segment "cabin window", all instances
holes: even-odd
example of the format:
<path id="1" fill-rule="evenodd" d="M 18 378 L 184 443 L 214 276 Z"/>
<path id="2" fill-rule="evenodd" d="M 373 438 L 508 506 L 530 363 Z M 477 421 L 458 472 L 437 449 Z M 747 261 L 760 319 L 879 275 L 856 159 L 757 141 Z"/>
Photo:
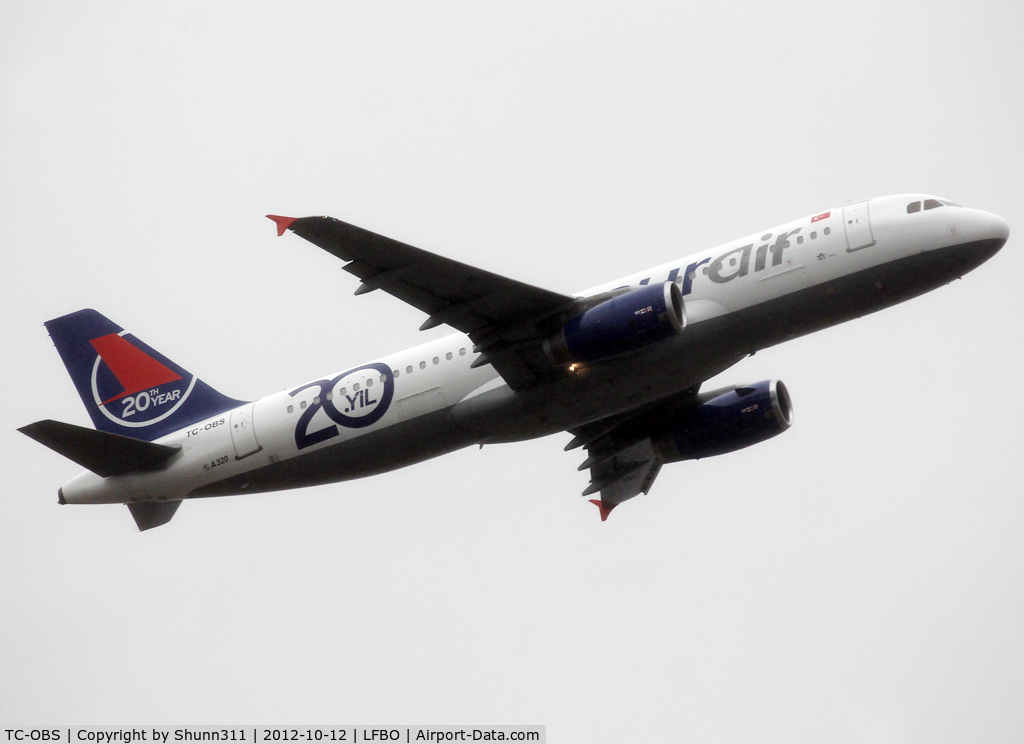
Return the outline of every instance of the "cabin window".
<path id="1" fill-rule="evenodd" d="M 396 378 L 400 376 L 400 371 L 396 369 L 392 371 L 393 376 Z"/>
<path id="2" fill-rule="evenodd" d="M 355 383 L 353 386 L 353 390 L 357 392 L 360 388 L 360 384 L 359 383 Z"/>
<path id="3" fill-rule="evenodd" d="M 459 352 L 460 356 L 464 356 L 466 353 L 466 349 L 464 348 L 460 348 Z"/>
<path id="4" fill-rule="evenodd" d="M 824 235 L 829 235 L 831 232 L 831 228 L 829 227 L 825 227 L 823 231 Z"/>
<path id="5" fill-rule="evenodd" d="M 797 239 L 797 243 L 799 244 L 801 244 L 805 241 L 804 240 L 803 236 L 798 236 Z"/>
<path id="6" fill-rule="evenodd" d="M 812 231 L 810 234 L 810 238 L 813 240 L 814 239 L 816 239 L 817 235 L 816 231 Z"/>
<path id="7" fill-rule="evenodd" d="M 426 367 L 426 363 L 425 361 L 421 361 L 419 364 L 420 369 L 425 369 Z"/>
<path id="8" fill-rule="evenodd" d="M 287 413 L 291 414 L 294 411 L 294 407 L 292 405 L 288 405 L 287 408 Z"/>
<path id="9" fill-rule="evenodd" d="M 453 355 L 452 352 L 448 352 L 446 355 L 446 360 L 450 361 L 453 359 Z"/>
<path id="10" fill-rule="evenodd" d="M 307 404 L 306 401 L 301 401 L 300 404 L 300 409 L 305 409 Z"/>
<path id="11" fill-rule="evenodd" d="M 320 400 L 319 396 L 315 396 L 313 399 L 313 403 L 314 405 L 318 405 L 320 404 Z"/>
<path id="12" fill-rule="evenodd" d="M 326 400 L 331 401 L 333 398 L 333 393 L 329 391 L 329 392 L 326 393 L 325 398 Z"/>
<path id="13" fill-rule="evenodd" d="M 371 378 L 366 380 L 366 386 L 367 388 L 372 387 L 373 381 L 373 379 Z"/>
<path id="14" fill-rule="evenodd" d="M 921 201 L 916 201 L 907 205 L 907 213 L 915 213 L 921 210 Z"/>
<path id="15" fill-rule="evenodd" d="M 347 390 L 345 387 L 341 387 L 339 391 L 339 395 L 345 395 L 347 394 Z"/>
<path id="16" fill-rule="evenodd" d="M 934 199 L 928 199 L 924 201 L 924 209 L 928 210 L 936 208 L 943 206 L 938 200 Z"/>
<path id="17" fill-rule="evenodd" d="M 413 373 L 413 368 L 410 364 L 406 369 L 406 373 L 409 374 Z"/>
<path id="18" fill-rule="evenodd" d="M 434 356 L 432 361 L 434 365 L 440 364 L 439 363 L 439 358 Z"/>
<path id="19" fill-rule="evenodd" d="M 386 378 L 385 375 L 381 375 L 379 379 L 379 380 L 381 383 L 385 383 L 386 382 Z"/>

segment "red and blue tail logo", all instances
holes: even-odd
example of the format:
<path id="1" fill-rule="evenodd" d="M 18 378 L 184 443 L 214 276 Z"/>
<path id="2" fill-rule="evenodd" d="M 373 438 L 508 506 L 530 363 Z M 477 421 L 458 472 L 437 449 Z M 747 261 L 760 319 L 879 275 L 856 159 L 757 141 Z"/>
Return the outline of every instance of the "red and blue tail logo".
<path id="1" fill-rule="evenodd" d="M 186 370 L 149 347 L 94 310 L 86 309 L 49 321 L 45 324 L 97 429 L 151 441 L 186 426 L 243 404 L 218 393 Z"/>

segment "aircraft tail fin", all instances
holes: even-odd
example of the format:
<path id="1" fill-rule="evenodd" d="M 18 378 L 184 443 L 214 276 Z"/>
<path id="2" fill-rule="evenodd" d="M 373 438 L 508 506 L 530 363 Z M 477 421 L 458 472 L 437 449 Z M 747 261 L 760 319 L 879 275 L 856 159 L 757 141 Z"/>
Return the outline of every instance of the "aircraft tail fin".
<path id="1" fill-rule="evenodd" d="M 17 429 L 22 433 L 104 478 L 159 467 L 180 451 L 181 446 L 168 446 L 144 441 L 121 435 L 90 429 L 52 420 L 42 420 Z"/>
<path id="2" fill-rule="evenodd" d="M 244 403 L 221 394 L 93 309 L 84 309 L 49 321 L 45 325 L 97 429 L 101 431 L 147 441 L 151 441 L 196 422 L 237 407 Z"/>
<path id="3" fill-rule="evenodd" d="M 181 499 L 172 501 L 128 503 L 127 505 L 140 531 L 145 531 L 168 523 L 174 515 L 181 503 Z"/>

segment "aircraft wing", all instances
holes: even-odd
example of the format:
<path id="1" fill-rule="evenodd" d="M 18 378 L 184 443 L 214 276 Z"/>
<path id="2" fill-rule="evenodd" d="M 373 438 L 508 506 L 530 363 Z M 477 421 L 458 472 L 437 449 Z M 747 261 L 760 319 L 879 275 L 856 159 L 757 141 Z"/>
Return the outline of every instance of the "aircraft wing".
<path id="1" fill-rule="evenodd" d="M 490 362 L 514 390 L 534 384 L 551 365 L 542 355 L 538 342 L 547 321 L 573 308 L 577 299 L 520 282 L 422 250 L 330 217 L 291 218 L 267 215 L 277 223 L 279 236 L 289 230 L 348 263 L 343 268 L 362 280 L 356 295 L 380 289 L 428 314 L 428 319 L 419 327 L 423 331 L 445 323 L 468 334 L 482 357 L 474 362 L 474 367 Z"/>
<path id="2" fill-rule="evenodd" d="M 607 459 L 591 465 L 591 484 L 584 492 L 584 496 L 600 492 L 600 500 L 590 500 L 600 507 L 602 521 L 606 520 L 608 515 L 615 506 L 642 493 L 646 495 L 660 470 L 662 463 L 654 451 L 649 439 L 645 439 L 617 452 Z"/>
<path id="3" fill-rule="evenodd" d="M 579 470 L 590 470 L 591 482 L 582 495 L 600 494 L 600 499 L 590 500 L 599 507 L 603 522 L 618 504 L 649 491 L 663 464 L 651 440 L 666 418 L 695 407 L 700 386 L 696 385 L 673 396 L 625 413 L 599 420 L 570 431 L 575 436 L 564 449 L 585 448 L 589 457 L 580 465 Z"/>

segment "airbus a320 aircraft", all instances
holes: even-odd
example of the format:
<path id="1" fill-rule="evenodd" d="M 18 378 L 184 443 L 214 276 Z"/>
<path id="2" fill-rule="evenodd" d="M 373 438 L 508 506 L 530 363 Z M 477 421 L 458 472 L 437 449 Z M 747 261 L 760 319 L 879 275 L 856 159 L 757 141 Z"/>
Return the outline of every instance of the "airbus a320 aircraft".
<path id="1" fill-rule="evenodd" d="M 663 464 L 728 453 L 785 432 L 794 421 L 789 393 L 781 381 L 767 380 L 704 392 L 701 383 L 758 350 L 898 303 L 948 283 L 990 259 L 1008 240 L 1008 224 L 996 215 L 918 193 L 877 198 L 824 211 L 571 295 L 556 293 L 456 262 L 328 217 L 289 218 L 271 215 L 281 236 L 289 230 L 346 262 L 344 268 L 360 280 L 356 295 L 380 289 L 428 314 L 423 330 L 446 324 L 460 332 L 249 402 L 228 398 L 94 310 L 80 310 L 45 324 L 97 429 L 44 419 L 19 430 L 88 469 L 58 489 L 59 504 L 126 503 L 141 531 L 168 523 L 183 500 L 302 487 L 362 477 L 402 467 L 473 444 L 513 442 L 567 431 L 573 436 L 566 448 L 584 447 L 591 481 L 582 495 L 596 494 L 602 520 L 619 504 L 649 490 Z"/>

